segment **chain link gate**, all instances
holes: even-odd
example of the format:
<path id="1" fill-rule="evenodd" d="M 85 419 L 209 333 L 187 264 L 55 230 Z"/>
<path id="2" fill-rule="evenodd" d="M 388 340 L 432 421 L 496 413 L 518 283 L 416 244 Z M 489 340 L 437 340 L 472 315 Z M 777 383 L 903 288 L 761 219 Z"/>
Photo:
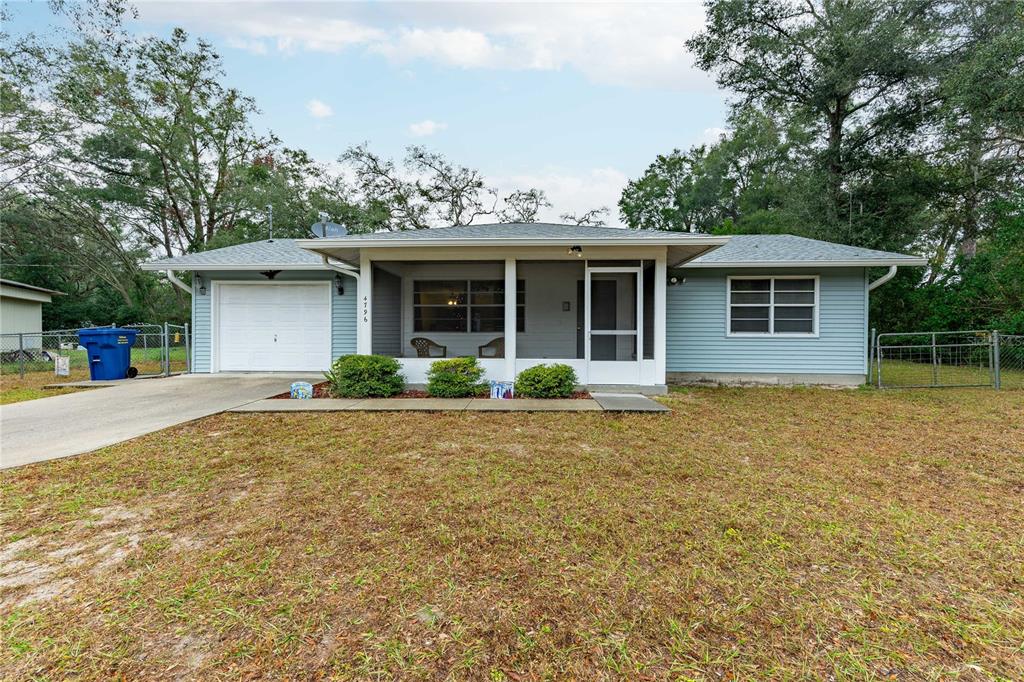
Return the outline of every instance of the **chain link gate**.
<path id="1" fill-rule="evenodd" d="M 884 333 L 873 337 L 872 365 L 868 378 L 880 388 L 992 387 L 997 388 L 1024 388 L 1024 335 L 1006 335 L 994 330 L 976 330 L 957 332 Z"/>
<path id="2" fill-rule="evenodd" d="M 26 373 L 41 372 L 55 373 L 58 362 L 66 362 L 68 374 L 59 378 L 65 381 L 85 380 L 89 378 L 89 363 L 86 350 L 79 345 L 77 328 L 30 333 L 0 334 L 0 375 L 18 374 L 22 378 Z M 123 326 L 138 331 L 135 342 L 130 351 L 130 365 L 137 368 L 141 377 L 164 376 L 190 372 L 190 336 L 189 325 L 163 324 L 135 324 Z"/>

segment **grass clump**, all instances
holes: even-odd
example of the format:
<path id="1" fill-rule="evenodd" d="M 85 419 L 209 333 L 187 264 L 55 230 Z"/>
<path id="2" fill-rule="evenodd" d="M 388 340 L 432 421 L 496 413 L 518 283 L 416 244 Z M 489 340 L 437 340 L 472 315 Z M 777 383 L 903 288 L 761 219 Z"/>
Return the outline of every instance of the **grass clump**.
<path id="1" fill-rule="evenodd" d="M 377 355 L 354 355 L 341 356 L 333 364 L 330 371 L 324 374 L 329 384 L 329 391 L 333 397 L 348 398 L 390 397 L 401 392 L 404 387 L 404 378 L 400 372 L 400 365 L 395 358 Z"/>
<path id="2" fill-rule="evenodd" d="M 555 363 L 550 365 L 543 364 L 532 367 L 520 372 L 515 381 L 515 394 L 521 397 L 534 398 L 567 398 L 571 396 L 577 383 L 577 377 L 573 368 L 568 365 L 560 363 Z"/>
<path id="3" fill-rule="evenodd" d="M 431 364 L 428 374 L 427 392 L 433 397 L 448 398 L 459 398 L 476 396 L 485 392 L 488 387 L 482 381 L 484 370 L 474 357 L 461 357 L 449 359 L 439 360 Z"/>

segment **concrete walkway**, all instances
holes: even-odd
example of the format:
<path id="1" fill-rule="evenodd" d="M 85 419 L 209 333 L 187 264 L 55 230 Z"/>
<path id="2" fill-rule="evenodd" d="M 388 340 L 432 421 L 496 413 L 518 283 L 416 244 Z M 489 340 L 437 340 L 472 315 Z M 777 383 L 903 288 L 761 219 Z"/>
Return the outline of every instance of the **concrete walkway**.
<path id="1" fill-rule="evenodd" d="M 323 399 L 301 400 L 270 399 L 255 401 L 230 409 L 229 412 L 318 412 L 341 411 L 491 411 L 514 412 L 587 412 L 598 411 L 633 412 L 670 412 L 669 408 L 642 395 L 594 393 L 592 399 L 519 399 L 507 400 L 473 399 L 405 398 L 373 399 Z"/>
<path id="2" fill-rule="evenodd" d="M 293 380 L 322 380 L 320 375 L 282 374 L 243 374 L 185 375 L 166 378 L 124 381 L 89 390 L 0 406 L 0 469 L 80 454 L 192 420 L 214 414 L 287 391 Z"/>

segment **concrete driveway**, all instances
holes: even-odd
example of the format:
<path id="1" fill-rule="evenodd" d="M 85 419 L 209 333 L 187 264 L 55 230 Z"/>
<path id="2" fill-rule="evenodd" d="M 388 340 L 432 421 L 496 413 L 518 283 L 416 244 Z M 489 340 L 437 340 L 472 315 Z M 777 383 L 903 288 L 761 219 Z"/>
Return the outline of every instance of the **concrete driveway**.
<path id="1" fill-rule="evenodd" d="M 243 374 L 187 375 L 166 378 L 134 380 L 84 391 L 0 406 L 0 469 L 80 454 L 205 416 L 214 414 L 287 391 L 291 382 L 298 380 L 322 380 L 322 375 L 282 374 Z"/>

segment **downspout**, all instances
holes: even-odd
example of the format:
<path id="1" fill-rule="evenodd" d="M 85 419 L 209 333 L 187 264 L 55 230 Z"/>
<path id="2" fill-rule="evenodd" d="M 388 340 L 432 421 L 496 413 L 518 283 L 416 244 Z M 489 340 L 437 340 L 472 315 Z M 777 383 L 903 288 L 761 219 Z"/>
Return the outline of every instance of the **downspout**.
<path id="1" fill-rule="evenodd" d="M 895 265 L 891 265 L 887 273 L 882 276 L 868 285 L 868 290 L 869 292 L 891 280 L 896 275 L 898 267 Z"/>
<path id="2" fill-rule="evenodd" d="M 168 280 L 175 286 L 181 289 L 191 295 L 193 294 L 193 289 L 175 275 L 172 270 L 166 270 L 165 274 Z"/>
<path id="3" fill-rule="evenodd" d="M 360 280 L 360 271 L 347 265 L 339 264 L 330 261 L 328 256 L 321 254 L 324 266 L 331 270 L 335 271 L 354 278 L 358 283 Z"/>
<path id="4" fill-rule="evenodd" d="M 878 352 L 875 346 L 877 342 L 874 328 L 872 327 L 868 350 L 868 356 L 866 364 L 866 374 L 869 386 L 871 381 L 871 375 L 873 371 L 872 365 L 874 353 Z M 891 280 L 896 275 L 898 267 L 895 265 L 891 265 L 886 273 L 874 281 L 868 284 L 867 293 L 869 295 L 871 291 Z M 880 368 L 879 371 L 879 388 L 881 385 Z M 866 295 L 865 299 L 867 303 L 868 296 Z"/>

